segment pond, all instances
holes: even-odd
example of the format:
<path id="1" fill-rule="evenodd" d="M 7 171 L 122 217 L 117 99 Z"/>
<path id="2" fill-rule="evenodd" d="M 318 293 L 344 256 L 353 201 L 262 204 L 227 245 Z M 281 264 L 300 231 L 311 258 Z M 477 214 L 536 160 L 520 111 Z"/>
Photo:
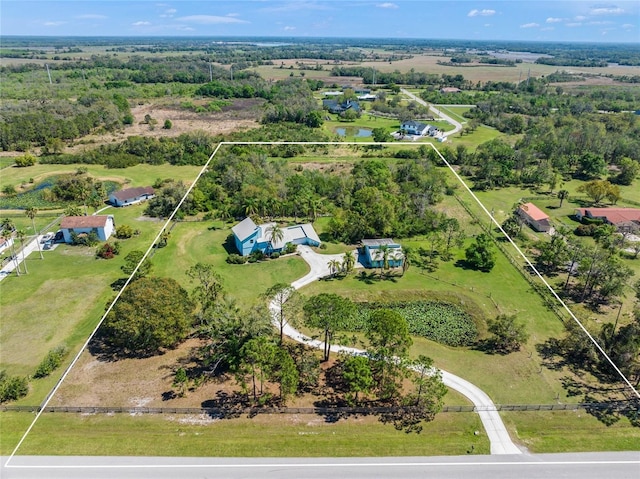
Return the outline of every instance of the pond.
<path id="1" fill-rule="evenodd" d="M 335 129 L 336 133 L 341 136 L 346 137 L 372 137 L 372 129 L 364 128 L 348 126 L 349 127 L 340 127 Z"/>

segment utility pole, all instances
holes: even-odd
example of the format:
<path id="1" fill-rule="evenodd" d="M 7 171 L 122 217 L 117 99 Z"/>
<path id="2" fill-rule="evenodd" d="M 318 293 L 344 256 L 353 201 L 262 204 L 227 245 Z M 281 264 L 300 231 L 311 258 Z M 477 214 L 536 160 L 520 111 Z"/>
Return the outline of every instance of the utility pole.
<path id="1" fill-rule="evenodd" d="M 212 73 L 212 65 L 210 61 L 209 64 L 209 68 L 210 78 L 210 82 L 214 81 L 213 80 Z"/>
<path id="2" fill-rule="evenodd" d="M 45 64 L 47 71 L 48 76 L 50 84 L 52 84 L 52 80 L 49 67 L 48 64 Z"/>

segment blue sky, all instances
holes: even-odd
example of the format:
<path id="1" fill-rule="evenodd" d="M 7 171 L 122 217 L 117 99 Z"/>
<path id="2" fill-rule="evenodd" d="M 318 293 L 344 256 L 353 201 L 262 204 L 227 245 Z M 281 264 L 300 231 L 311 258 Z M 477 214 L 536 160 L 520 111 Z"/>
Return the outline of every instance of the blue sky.
<path id="1" fill-rule="evenodd" d="M 141 36 L 262 36 L 317 37 L 379 37 L 496 40 L 630 42 L 640 43 L 640 4 L 639 0 L 608 3 L 580 1 L 463 1 L 431 0 L 398 1 L 334 0 L 293 0 L 287 1 L 265 0 L 150 1 L 92 0 L 75 1 L 1 0 L 0 5 L 0 34 L 5 35 Z"/>

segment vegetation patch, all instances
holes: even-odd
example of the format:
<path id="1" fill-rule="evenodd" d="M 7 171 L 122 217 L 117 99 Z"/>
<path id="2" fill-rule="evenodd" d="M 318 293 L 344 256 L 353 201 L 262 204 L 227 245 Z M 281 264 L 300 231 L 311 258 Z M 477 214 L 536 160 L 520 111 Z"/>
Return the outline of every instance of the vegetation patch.
<path id="1" fill-rule="evenodd" d="M 478 339 L 478 330 L 472 317 L 457 305 L 447 302 L 430 300 L 428 301 L 398 302 L 386 303 L 376 302 L 362 304 L 352 322 L 347 328 L 351 331 L 362 331 L 367 330 L 371 313 L 378 309 L 383 308 L 394 310 L 406 319 L 409 325 L 410 334 L 421 336 L 449 346 L 465 346 L 473 344 Z"/>

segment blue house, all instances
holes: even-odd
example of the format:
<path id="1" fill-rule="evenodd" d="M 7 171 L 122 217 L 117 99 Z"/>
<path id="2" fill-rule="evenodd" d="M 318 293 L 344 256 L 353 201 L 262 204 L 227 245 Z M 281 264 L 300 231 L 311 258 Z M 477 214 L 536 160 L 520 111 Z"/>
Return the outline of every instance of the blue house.
<path id="1" fill-rule="evenodd" d="M 272 244 L 270 240 L 270 233 L 277 223 L 269 223 L 257 225 L 248 217 L 232 228 L 236 247 L 239 252 L 242 256 L 246 256 L 258 250 L 264 253 L 269 252 L 280 252 L 289 243 L 300 245 L 319 246 L 321 241 L 311 224 L 303 224 L 282 228 L 283 237 Z"/>
<path id="2" fill-rule="evenodd" d="M 387 263 L 389 268 L 402 267 L 404 260 L 404 254 L 400 245 L 389 238 L 383 239 L 362 239 L 363 251 L 358 261 L 367 268 L 380 268 L 384 267 L 384 252 L 383 245 L 387 250 Z"/>
<path id="3" fill-rule="evenodd" d="M 351 109 L 359 113 L 362 110 L 358 102 L 353 100 L 347 100 L 341 103 L 334 99 L 328 99 L 323 101 L 323 108 L 327 109 L 330 113 L 339 114 L 343 113 L 350 109 Z"/>

